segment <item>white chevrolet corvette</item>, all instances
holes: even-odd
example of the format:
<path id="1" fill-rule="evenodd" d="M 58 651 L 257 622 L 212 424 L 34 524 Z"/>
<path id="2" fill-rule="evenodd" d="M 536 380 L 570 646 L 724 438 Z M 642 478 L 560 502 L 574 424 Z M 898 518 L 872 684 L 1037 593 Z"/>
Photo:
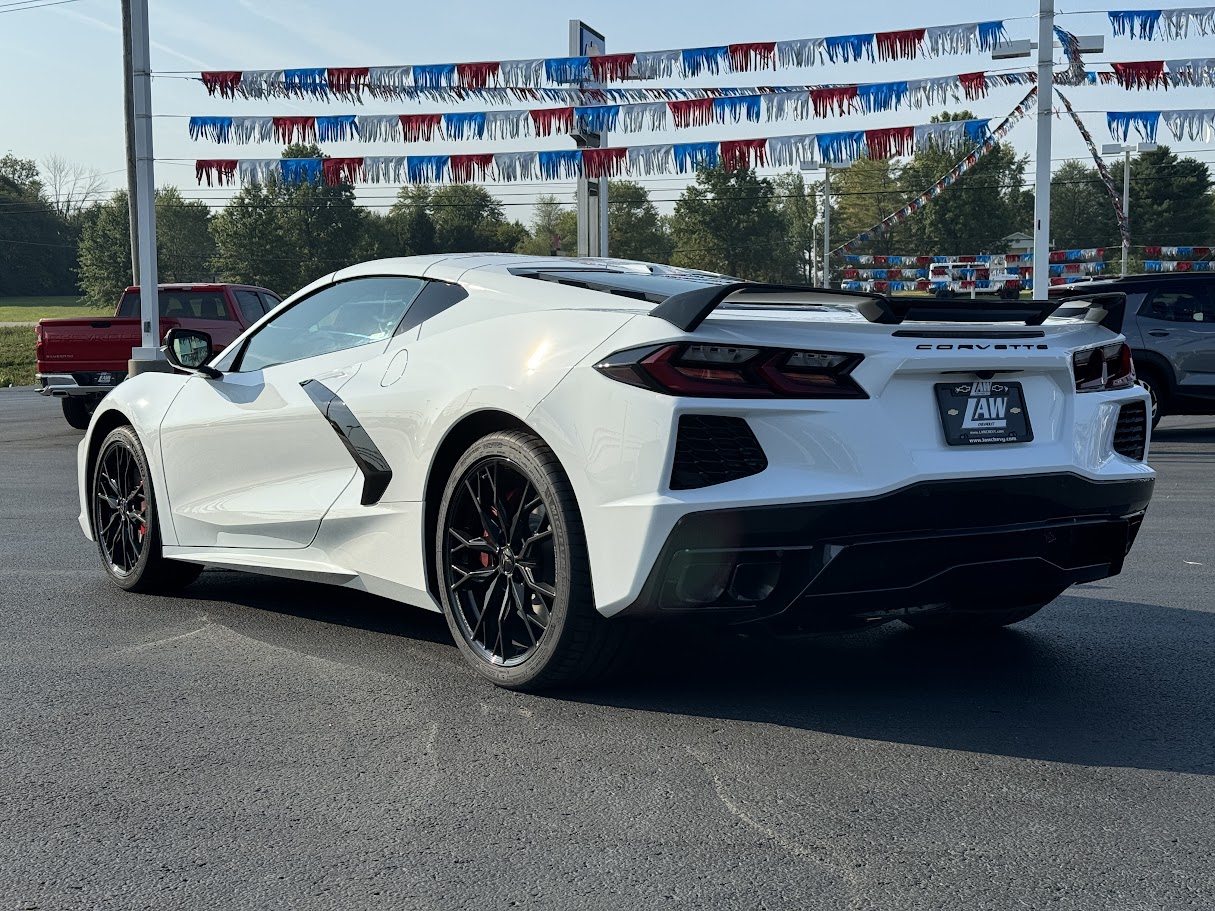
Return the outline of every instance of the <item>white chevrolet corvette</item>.
<path id="1" fill-rule="evenodd" d="M 176 330 L 165 349 L 178 372 L 141 374 L 118 386 L 99 406 L 79 451 L 80 522 L 114 583 L 132 592 L 172 591 L 194 580 L 204 564 L 328 583 L 442 611 L 463 654 L 484 676 L 505 687 L 534 688 L 591 678 L 609 664 L 629 618 L 695 617 L 795 632 L 860 627 L 893 619 L 932 630 L 983 630 L 1027 618 L 1070 586 L 1119 573 L 1151 497 L 1155 473 L 1147 466 L 1148 406 L 1120 332 L 1124 295 L 1101 295 L 1078 318 L 1048 318 L 1053 305 L 1024 302 L 902 301 L 882 296 L 744 283 L 720 276 L 624 261 L 469 254 L 383 260 L 341 270 L 294 294 L 216 357 L 205 333 Z"/>

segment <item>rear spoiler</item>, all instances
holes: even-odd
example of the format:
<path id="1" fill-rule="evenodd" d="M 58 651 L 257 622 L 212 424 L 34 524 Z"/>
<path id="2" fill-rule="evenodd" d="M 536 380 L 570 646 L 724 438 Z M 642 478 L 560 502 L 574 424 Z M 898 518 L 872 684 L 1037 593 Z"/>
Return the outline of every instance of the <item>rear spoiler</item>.
<path id="1" fill-rule="evenodd" d="M 1088 304 L 1085 321 L 1097 323 L 1117 334 L 1121 334 L 1128 295 L 1121 292 L 1104 292 L 1065 300 L 1031 301 L 1004 301 L 980 304 L 971 301 L 904 298 L 894 299 L 877 293 L 857 292 L 792 285 L 740 282 L 694 289 L 669 297 L 653 309 L 650 315 L 666 321 L 686 332 L 694 332 L 727 298 L 784 294 L 838 298 L 842 302 L 851 302 L 869 322 L 886 325 L 898 325 L 905 321 L 924 322 L 1020 322 L 1030 326 L 1040 325 L 1062 306 Z M 807 300 L 755 300 L 753 306 L 805 306 Z M 747 301 L 736 298 L 733 302 L 746 305 Z"/>

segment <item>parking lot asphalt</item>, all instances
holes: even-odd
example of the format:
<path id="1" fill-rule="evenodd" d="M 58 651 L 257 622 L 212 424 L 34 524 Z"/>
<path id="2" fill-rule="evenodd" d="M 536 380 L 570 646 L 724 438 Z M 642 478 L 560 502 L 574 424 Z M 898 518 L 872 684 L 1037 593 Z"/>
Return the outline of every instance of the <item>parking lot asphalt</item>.
<path id="1" fill-rule="evenodd" d="M 1076 588 L 1016 630 L 969 642 L 941 641 L 892 625 L 858 634 L 791 643 L 657 631 L 642 638 L 623 677 L 607 687 L 546 698 L 514 694 L 481 683 L 464 665 L 439 616 L 353 592 L 210 570 L 179 599 L 124 595 L 106 581 L 76 523 L 75 433 L 53 403 L 14 388 L 0 391 L 0 652 L 0 909 L 650 909 L 1211 909 L 1215 895 L 1215 420 L 1165 419 L 1152 448 L 1159 481 L 1144 529 L 1121 577 Z"/>

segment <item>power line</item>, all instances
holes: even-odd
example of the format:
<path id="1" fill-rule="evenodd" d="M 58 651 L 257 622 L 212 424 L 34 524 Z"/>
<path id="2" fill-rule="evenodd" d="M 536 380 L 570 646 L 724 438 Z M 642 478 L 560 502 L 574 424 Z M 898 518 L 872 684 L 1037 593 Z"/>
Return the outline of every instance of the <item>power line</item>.
<path id="1" fill-rule="evenodd" d="M 0 14 L 21 12 L 24 11 L 79 2 L 79 0 L 49 0 L 49 3 L 44 0 L 29 0 L 28 4 L 15 3 L 0 5 Z"/>

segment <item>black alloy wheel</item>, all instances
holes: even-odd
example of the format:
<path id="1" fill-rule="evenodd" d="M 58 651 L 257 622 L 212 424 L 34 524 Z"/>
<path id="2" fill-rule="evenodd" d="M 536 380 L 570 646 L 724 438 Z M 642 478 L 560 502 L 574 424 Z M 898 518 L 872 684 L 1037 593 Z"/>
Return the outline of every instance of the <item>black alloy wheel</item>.
<path id="1" fill-rule="evenodd" d="M 124 440 L 108 441 L 98 460 L 94 483 L 94 511 L 97 540 L 110 572 L 117 577 L 129 576 L 138 566 L 147 542 L 148 508 L 147 481 L 139 461 Z"/>
<path id="2" fill-rule="evenodd" d="M 466 641 L 489 663 L 505 667 L 518 665 L 534 654 L 549 627 L 556 595 L 556 572 L 552 520 L 544 499 L 517 465 L 504 458 L 492 457 L 478 462 L 463 477 L 449 511 L 447 527 L 447 560 L 445 581 L 453 598 L 456 620 Z"/>
<path id="3" fill-rule="evenodd" d="M 440 506 L 434 553 L 443 608 L 454 638 L 469 663 L 483 676 L 502 687 L 532 690 L 600 677 L 612 662 L 620 640 L 621 622 L 606 619 L 595 609 L 584 530 L 572 489 L 555 456 L 539 438 L 519 430 L 491 434 L 473 444 L 451 471 Z"/>
<path id="4" fill-rule="evenodd" d="M 107 575 L 116 585 L 128 591 L 144 593 L 174 593 L 196 579 L 203 569 L 198 565 L 165 559 L 162 552 L 155 495 L 147 460 L 138 437 L 130 426 L 119 426 L 106 436 L 93 464 L 90 501 L 93 534 Z"/>

